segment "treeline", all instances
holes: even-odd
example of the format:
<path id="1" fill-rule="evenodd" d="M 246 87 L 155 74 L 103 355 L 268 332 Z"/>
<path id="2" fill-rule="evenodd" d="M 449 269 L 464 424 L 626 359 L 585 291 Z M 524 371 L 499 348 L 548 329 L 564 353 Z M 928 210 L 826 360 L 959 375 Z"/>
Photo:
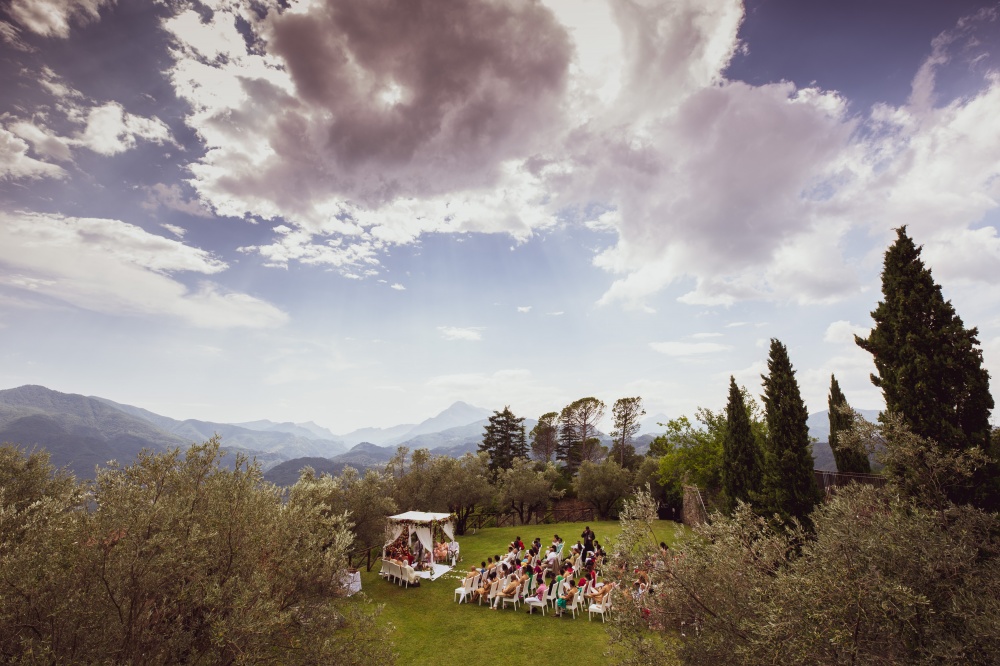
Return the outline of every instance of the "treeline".
<path id="1" fill-rule="evenodd" d="M 856 344 L 873 354 L 877 371 L 871 381 L 883 391 L 886 407 L 877 424 L 867 423 L 848 408 L 835 378 L 830 384 L 831 441 L 838 464 L 864 470 L 872 453 L 883 466 L 884 487 L 851 484 L 814 508 L 812 490 L 803 485 L 775 488 L 769 477 L 798 467 L 798 452 L 786 443 L 801 440 L 798 418 L 784 422 L 777 414 L 796 415 L 795 401 L 776 400 L 774 370 L 784 362 L 772 341 L 771 376 L 765 379 L 765 418 L 744 402 L 732 381 L 726 421 L 713 414 L 710 422 L 721 431 L 721 510 L 674 550 L 664 553 L 647 537 L 656 506 L 654 498 L 642 492 L 623 509 L 623 532 L 612 556 L 613 572 L 645 567 L 651 584 L 647 594 L 623 595 L 612 631 L 612 647 L 617 664 L 642 664 L 679 661 L 688 664 L 996 664 L 1000 659 L 1000 521 L 998 506 L 1000 432 L 989 423 L 993 403 L 975 329 L 966 328 L 920 259 L 920 251 L 902 228 L 886 254 L 882 280 L 882 299 L 873 313 L 876 327 Z M 744 473 L 758 465 L 759 475 Z"/>
<path id="2" fill-rule="evenodd" d="M 306 480 L 285 491 L 263 481 L 260 468 L 240 458 L 234 470 L 222 467 L 218 439 L 186 450 L 155 455 L 143 453 L 132 466 L 103 468 L 93 483 L 80 483 L 67 473 L 52 468 L 45 453 L 26 453 L 11 446 L 0 446 L 0 661 L 9 664 L 65 663 L 156 664 L 194 663 L 239 664 L 393 663 L 391 644 L 376 626 L 376 611 L 363 603 L 342 603 L 346 555 L 353 543 L 349 519 Z"/>

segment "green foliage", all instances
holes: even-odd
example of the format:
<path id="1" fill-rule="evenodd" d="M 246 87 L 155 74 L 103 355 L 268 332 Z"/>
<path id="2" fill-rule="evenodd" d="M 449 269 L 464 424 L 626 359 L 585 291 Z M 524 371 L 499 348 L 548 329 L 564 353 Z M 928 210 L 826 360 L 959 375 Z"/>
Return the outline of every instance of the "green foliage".
<path id="1" fill-rule="evenodd" d="M 662 658 L 670 658 L 674 641 L 677 655 L 684 664 L 763 664 L 786 663 L 835 664 L 994 664 L 1000 656 L 1000 606 L 995 602 L 1000 594 L 1000 518 L 967 506 L 930 509 L 907 499 L 894 490 L 853 484 L 816 509 L 811 536 L 796 523 L 777 526 L 755 515 L 748 505 L 741 504 L 731 519 L 718 514 L 665 558 L 648 539 L 649 508 L 627 509 L 622 537 L 615 550 L 614 569 L 647 561 L 654 593 L 639 603 L 624 597 L 614 620 L 619 663 L 640 663 L 634 656 L 654 654 L 659 645 Z M 655 641 L 648 629 L 665 634 L 665 640 Z"/>
<path id="2" fill-rule="evenodd" d="M 356 547 L 361 548 L 381 547 L 384 542 L 387 516 L 396 512 L 398 508 L 392 497 L 395 484 L 390 474 L 371 469 L 362 476 L 353 467 L 346 467 L 338 477 L 323 475 L 317 478 L 312 468 L 305 468 L 294 488 L 302 496 L 309 495 L 314 504 L 327 507 L 324 511 L 331 516 L 348 515 Z"/>
<path id="3" fill-rule="evenodd" d="M 723 412 L 717 413 L 705 408 L 697 408 L 696 417 L 702 427 L 696 429 L 685 415 L 665 423 L 666 431 L 651 443 L 650 454 L 659 457 L 658 481 L 664 489 L 667 502 L 680 507 L 684 484 L 691 484 L 710 491 L 718 490 L 721 486 L 723 444 L 726 430 L 726 418 Z"/>
<path id="4" fill-rule="evenodd" d="M 554 461 L 558 445 L 558 422 L 559 414 L 555 412 L 548 412 L 540 417 L 537 424 L 530 432 L 531 448 L 532 454 L 535 459 L 545 463 Z"/>
<path id="5" fill-rule="evenodd" d="M 766 442 L 760 508 L 766 514 L 776 514 L 784 521 L 794 518 L 807 522 L 809 513 L 820 500 L 820 493 L 815 481 L 807 422 L 808 412 L 801 396 L 785 346 L 776 339 L 772 339 L 768 362 L 769 375 L 763 376 L 764 400 L 768 435 Z"/>
<path id="6" fill-rule="evenodd" d="M 596 425 L 604 415 L 606 407 L 604 402 L 592 397 L 578 399 L 562 409 L 559 418 L 559 444 L 557 450 L 557 458 L 564 462 L 567 475 L 571 477 L 575 474 L 581 463 L 586 460 L 597 462 L 604 456 L 605 450 L 596 437 Z"/>
<path id="7" fill-rule="evenodd" d="M 640 461 L 631 442 L 640 429 L 639 419 L 646 413 L 642 406 L 642 397 L 637 397 L 617 399 L 612 408 L 614 428 L 611 434 L 613 443 L 609 456 L 615 460 L 623 467 L 634 471 L 638 466 Z"/>
<path id="8" fill-rule="evenodd" d="M 873 383 L 883 391 L 887 412 L 898 414 L 913 433 L 935 442 L 942 449 L 961 450 L 976 446 L 988 448 L 990 435 L 989 418 L 994 402 L 989 390 L 989 375 L 984 366 L 976 328 L 966 329 L 950 301 L 945 301 L 940 288 L 920 258 L 921 251 L 902 227 L 897 230 L 897 240 L 886 252 L 882 277 L 883 299 L 871 314 L 876 324 L 867 338 L 856 337 L 857 344 L 872 354 L 878 374 L 871 377 Z M 956 501 L 976 500 L 980 505 L 998 506 L 999 502 L 995 463 L 980 470 L 977 486 L 990 494 L 955 496 Z"/>
<path id="9" fill-rule="evenodd" d="M 581 465 L 574 483 L 579 499 L 589 503 L 595 508 L 599 519 L 607 520 L 618 503 L 630 493 L 634 476 L 632 472 L 618 464 L 615 460 L 609 458 L 598 464 L 585 460 Z"/>
<path id="10" fill-rule="evenodd" d="M 744 399 L 744 392 L 735 384 L 735 379 L 731 376 L 726 415 L 726 427 L 722 450 L 722 465 L 721 476 L 725 513 L 731 513 L 736 507 L 738 502 L 750 503 L 757 500 L 760 492 L 762 479 L 761 444 L 755 436 L 751 421 L 751 413 Z"/>
<path id="11" fill-rule="evenodd" d="M 477 455 L 467 454 L 459 459 L 443 456 L 434 456 L 426 449 L 416 449 L 411 456 L 408 448 L 400 447 L 387 465 L 386 472 L 394 482 L 396 506 L 404 510 L 417 510 L 454 513 L 456 518 L 456 533 L 464 534 L 468 517 L 473 513 L 477 506 L 490 503 L 495 492 L 489 482 L 488 457 L 484 452 Z M 384 517 L 396 510 L 384 511 Z"/>
<path id="12" fill-rule="evenodd" d="M 510 469 L 517 458 L 526 458 L 528 454 L 527 442 L 523 423 L 524 418 L 515 416 L 507 406 L 502 412 L 496 410 L 485 427 L 482 443 L 479 447 L 479 451 L 486 453 L 489 457 L 489 469 L 493 478 L 496 478 L 500 470 Z"/>
<path id="13" fill-rule="evenodd" d="M 497 482 L 499 502 L 517 513 L 522 524 L 530 521 L 532 515 L 546 508 L 550 499 L 556 499 L 562 495 L 561 491 L 554 490 L 555 481 L 559 476 L 559 472 L 553 463 L 549 463 L 539 470 L 525 458 L 516 458 L 511 468 L 500 471 Z"/>
<path id="14" fill-rule="evenodd" d="M 835 376 L 831 375 L 831 386 L 828 400 L 829 418 L 829 444 L 833 453 L 838 471 L 846 473 L 871 473 L 869 458 L 866 452 L 857 448 L 844 445 L 841 441 L 841 434 L 851 428 L 853 424 L 853 412 L 840 388 Z"/>
<path id="15" fill-rule="evenodd" d="M 234 470 L 222 469 L 217 438 L 182 453 L 176 450 L 160 455 L 144 453 L 128 468 L 114 465 L 100 472 L 87 502 L 80 507 L 70 493 L 59 491 L 30 506 L 44 505 L 42 511 L 3 502 L 3 525 L 20 522 L 25 510 L 34 511 L 17 547 L 0 552 L 0 653 L 6 663 L 283 663 L 367 663 L 392 661 L 391 644 L 375 631 L 375 613 L 359 603 L 346 608 L 339 603 L 344 557 L 353 540 L 343 516 L 333 515 L 306 486 L 293 486 L 285 503 L 280 490 L 263 482 L 260 469 L 240 458 Z"/>
<path id="16" fill-rule="evenodd" d="M 437 496 L 442 499 L 431 506 L 437 507 L 443 504 L 445 510 L 456 515 L 456 533 L 464 536 L 468 519 L 478 506 L 490 503 L 495 491 L 488 481 L 488 462 L 486 456 L 481 453 L 477 455 L 467 454 L 458 459 L 445 456 L 433 457 L 432 474 Z"/>

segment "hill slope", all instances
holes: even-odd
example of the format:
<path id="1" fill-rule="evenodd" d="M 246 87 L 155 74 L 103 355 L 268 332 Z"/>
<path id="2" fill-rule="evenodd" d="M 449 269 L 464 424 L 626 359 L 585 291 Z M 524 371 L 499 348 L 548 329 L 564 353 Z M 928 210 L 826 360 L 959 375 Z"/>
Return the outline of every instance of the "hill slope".
<path id="1" fill-rule="evenodd" d="M 65 394 L 40 386 L 29 385 L 0 391 L 0 441 L 15 444 L 27 449 L 38 447 L 46 449 L 50 454 L 52 463 L 58 467 L 67 467 L 81 478 L 93 478 L 95 465 L 104 465 L 112 459 L 125 463 L 131 461 L 144 447 L 158 452 L 175 447 L 186 447 L 190 442 L 163 430 L 147 420 L 126 413 L 100 400 L 76 394 Z"/>

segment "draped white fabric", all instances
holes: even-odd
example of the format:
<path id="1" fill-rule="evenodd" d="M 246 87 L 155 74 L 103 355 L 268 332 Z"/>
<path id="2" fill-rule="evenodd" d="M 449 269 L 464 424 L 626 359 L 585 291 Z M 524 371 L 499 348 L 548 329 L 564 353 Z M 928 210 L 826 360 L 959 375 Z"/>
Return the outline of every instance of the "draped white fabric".
<path id="1" fill-rule="evenodd" d="M 387 527 L 387 535 L 391 534 L 386 542 L 386 546 L 390 544 L 396 540 L 402 533 L 404 529 L 404 524 L 395 524 Z"/>
<path id="2" fill-rule="evenodd" d="M 433 564 L 433 545 L 430 527 L 422 526 L 418 526 L 413 529 L 418 539 L 425 549 L 431 556 L 431 560 Z"/>
<path id="3" fill-rule="evenodd" d="M 453 522 L 449 521 L 441 524 L 442 529 L 450 541 L 454 541 L 454 527 Z"/>

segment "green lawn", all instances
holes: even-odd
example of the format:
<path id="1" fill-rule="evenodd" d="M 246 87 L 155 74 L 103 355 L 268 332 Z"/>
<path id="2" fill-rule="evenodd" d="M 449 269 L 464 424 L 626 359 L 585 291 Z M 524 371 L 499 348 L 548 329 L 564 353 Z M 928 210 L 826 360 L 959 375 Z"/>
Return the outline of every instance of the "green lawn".
<path id="1" fill-rule="evenodd" d="M 519 534 L 527 544 L 537 535 L 547 545 L 557 533 L 570 545 L 576 542 L 585 525 L 581 522 L 485 529 L 459 538 L 463 561 L 458 568 L 435 581 L 423 581 L 419 587 L 404 588 L 377 577 L 378 565 L 370 572 L 362 571 L 362 586 L 366 597 L 385 606 L 380 620 L 394 625 L 395 631 L 387 631 L 394 641 L 400 664 L 420 664 L 441 661 L 447 664 L 511 664 L 522 658 L 534 663 L 559 663 L 570 661 L 576 666 L 608 663 L 604 654 L 609 640 L 599 617 L 589 622 L 585 611 L 574 619 L 569 616 L 558 618 L 549 613 L 544 617 L 537 611 L 530 616 L 520 608 L 516 613 L 512 606 L 492 612 L 486 605 L 454 603 L 454 591 L 461 583 L 458 573 L 494 554 L 504 554 L 509 543 Z M 598 539 L 607 550 L 620 531 L 618 521 L 590 523 Z M 658 520 L 653 527 L 658 541 L 673 542 L 676 523 Z"/>

